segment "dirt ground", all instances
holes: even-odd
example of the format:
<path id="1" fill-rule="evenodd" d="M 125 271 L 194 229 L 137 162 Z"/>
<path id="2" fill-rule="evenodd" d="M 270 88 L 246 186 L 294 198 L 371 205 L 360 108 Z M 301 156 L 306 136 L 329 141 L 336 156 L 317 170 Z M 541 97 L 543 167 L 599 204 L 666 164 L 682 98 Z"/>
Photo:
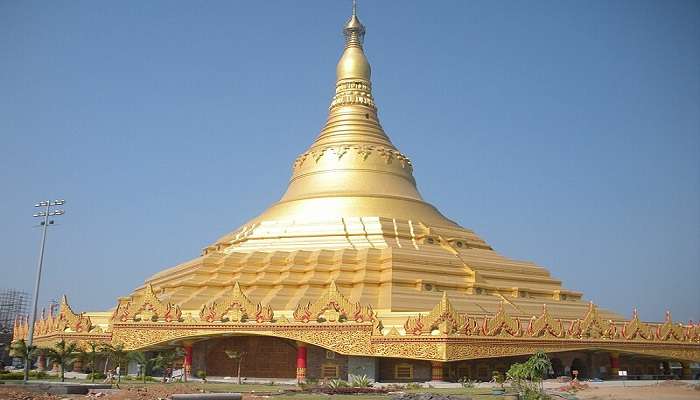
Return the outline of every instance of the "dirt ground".
<path id="1" fill-rule="evenodd" d="M 680 382 L 668 381 L 657 385 L 647 386 L 624 387 L 618 386 L 613 387 L 607 386 L 599 386 L 580 391 L 575 394 L 578 399 L 585 400 L 632 400 L 645 399 L 681 400 L 700 399 L 700 384 L 691 385 Z"/>
<path id="2" fill-rule="evenodd" d="M 644 399 L 675 400 L 700 400 L 700 384 L 689 385 L 681 382 L 667 381 L 657 385 L 645 386 L 616 386 L 596 385 L 579 391 L 575 393 L 576 398 L 582 400 L 640 400 Z M 195 393 L 199 391 L 198 387 L 187 384 L 179 385 L 165 385 L 153 384 L 145 388 L 136 386 L 97 395 L 56 395 L 32 392 L 19 388 L 0 386 L 0 400 L 106 400 L 149 400 L 168 399 L 172 393 Z M 353 395 L 345 396 L 341 395 L 331 396 L 324 395 L 290 394 L 267 396 L 257 396 L 253 393 L 244 393 L 244 399 L 249 400 L 257 399 L 300 400 L 304 399 L 315 400 L 319 399 L 342 400 L 361 400 L 386 398 L 378 395 Z M 490 398 L 490 396 L 480 396 L 475 398 Z"/>

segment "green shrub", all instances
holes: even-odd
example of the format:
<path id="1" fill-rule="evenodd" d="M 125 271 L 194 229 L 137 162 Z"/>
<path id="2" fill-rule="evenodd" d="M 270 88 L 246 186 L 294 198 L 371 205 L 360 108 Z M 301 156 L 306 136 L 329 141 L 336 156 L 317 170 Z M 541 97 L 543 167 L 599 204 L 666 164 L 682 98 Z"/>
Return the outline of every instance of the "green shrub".
<path id="1" fill-rule="evenodd" d="M 409 390 L 413 390 L 420 389 L 423 387 L 420 383 L 416 383 L 412 382 L 413 383 L 408 383 L 405 385 L 405 389 Z"/>
<path id="2" fill-rule="evenodd" d="M 20 372 L 9 372 L 11 373 L 6 373 L 0 374 L 0 380 L 23 380 L 24 378 L 24 374 Z"/>
<path id="3" fill-rule="evenodd" d="M 43 371 L 30 371 L 29 374 L 30 377 L 40 379 L 44 379 L 48 377 L 49 376 L 47 372 Z"/>
<path id="4" fill-rule="evenodd" d="M 94 378 L 96 380 L 103 380 L 107 377 L 106 376 L 104 373 L 100 372 L 93 372 L 86 375 L 88 376 L 85 378 L 90 380 Z"/>
<path id="5" fill-rule="evenodd" d="M 367 375 L 358 376 L 353 374 L 350 386 L 355 387 L 371 387 L 372 385 L 371 381 L 370 380 L 367 376 Z"/>
<path id="6" fill-rule="evenodd" d="M 476 385 L 476 381 L 468 379 L 467 377 L 461 377 L 458 381 L 464 389 L 465 388 L 474 388 Z"/>
<path id="7" fill-rule="evenodd" d="M 207 374 L 206 373 L 204 370 L 199 370 L 196 372 L 196 376 L 201 379 L 205 381 L 206 381 Z"/>
<path id="8" fill-rule="evenodd" d="M 331 379 L 328 384 L 328 388 L 333 389 L 341 388 L 345 387 L 349 387 L 348 383 L 346 381 L 339 379 Z"/>

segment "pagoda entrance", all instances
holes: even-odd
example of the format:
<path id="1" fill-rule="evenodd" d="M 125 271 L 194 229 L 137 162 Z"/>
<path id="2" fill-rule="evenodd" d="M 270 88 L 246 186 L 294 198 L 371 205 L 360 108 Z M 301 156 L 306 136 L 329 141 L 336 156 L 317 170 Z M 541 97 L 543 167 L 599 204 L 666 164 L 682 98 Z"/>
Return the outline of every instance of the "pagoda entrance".
<path id="1" fill-rule="evenodd" d="M 575 358 L 572 362 L 570 369 L 572 373 L 572 377 L 573 375 L 573 371 L 578 371 L 578 376 L 577 374 L 578 379 L 586 379 L 590 376 L 588 376 L 588 372 L 586 364 L 579 358 Z"/>
<path id="2" fill-rule="evenodd" d="M 241 364 L 241 377 L 260 378 L 294 379 L 296 375 L 296 349 L 294 342 L 273 337 L 257 336 L 234 336 L 214 339 L 198 343 L 194 352 L 202 355 L 199 365 L 195 365 L 193 371 L 206 370 L 207 376 L 228 377 L 237 377 L 238 360 L 229 358 L 225 351 L 234 351 L 244 354 Z"/>

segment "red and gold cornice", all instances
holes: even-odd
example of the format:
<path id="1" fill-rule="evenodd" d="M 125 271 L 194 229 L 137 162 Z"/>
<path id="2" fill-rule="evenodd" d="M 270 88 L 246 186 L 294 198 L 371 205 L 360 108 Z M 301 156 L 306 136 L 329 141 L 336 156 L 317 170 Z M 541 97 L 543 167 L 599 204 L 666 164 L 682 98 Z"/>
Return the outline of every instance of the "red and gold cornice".
<path id="1" fill-rule="evenodd" d="M 182 312 L 179 306 L 160 299 L 150 284 L 139 299 L 121 298 L 107 327 L 95 326 L 87 315 L 73 313 L 64 296 L 58 314 L 53 310 L 44 314 L 35 327 L 35 341 L 41 345 L 63 340 L 82 342 L 102 341 L 122 344 L 129 350 L 178 345 L 183 341 L 198 340 L 225 334 L 271 336 L 309 343 L 347 355 L 375 356 L 447 361 L 532 354 L 536 349 L 551 352 L 579 350 L 597 350 L 625 352 L 682 360 L 700 361 L 700 325 L 675 323 L 668 312 L 663 323 L 647 323 L 640 321 L 636 309 L 629 321 L 605 320 L 600 316 L 596 305 L 591 303 L 582 318 L 565 321 L 552 317 L 545 305 L 541 313 L 526 320 L 509 315 L 503 302 L 494 315 L 472 316 L 457 312 L 446 293 L 430 312 L 407 317 L 401 333 L 396 325 L 385 329 L 378 314 L 369 307 L 349 301 L 333 282 L 316 301 L 302 303 L 288 316 L 290 311 L 275 313 L 268 305 L 252 302 L 236 282 L 224 301 L 204 305 L 198 316 Z M 28 331 L 27 319 L 21 318 L 15 322 L 14 339 L 26 338 Z"/>

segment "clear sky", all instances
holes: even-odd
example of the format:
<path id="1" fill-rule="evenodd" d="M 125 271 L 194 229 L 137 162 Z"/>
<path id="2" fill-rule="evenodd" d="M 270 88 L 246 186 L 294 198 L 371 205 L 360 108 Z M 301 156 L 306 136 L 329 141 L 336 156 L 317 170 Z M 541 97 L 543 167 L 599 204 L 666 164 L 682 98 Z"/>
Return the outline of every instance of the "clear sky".
<path id="1" fill-rule="evenodd" d="M 421 194 L 450 218 L 474 230 L 504 255 L 543 264 L 568 288 L 583 291 L 587 299 L 628 316 L 636 305 L 643 319 L 662 320 L 668 307 L 676 320 L 700 319 L 700 1 L 378 1 L 360 0 L 359 14 L 367 29 L 365 48 L 373 68 L 374 93 L 384 128 L 401 151 L 412 157 Z M 41 302 L 67 294 L 77 311 L 108 309 L 154 272 L 198 256 L 201 249 L 263 210 L 283 194 L 294 158 L 305 150 L 323 125 L 333 91 L 335 66 L 343 45 L 341 29 L 350 12 L 350 1 L 117 1 L 0 1 L 0 241 L 0 286 L 32 290 L 40 236 L 32 204 L 45 198 L 66 198 L 66 213 L 49 232 Z"/>

